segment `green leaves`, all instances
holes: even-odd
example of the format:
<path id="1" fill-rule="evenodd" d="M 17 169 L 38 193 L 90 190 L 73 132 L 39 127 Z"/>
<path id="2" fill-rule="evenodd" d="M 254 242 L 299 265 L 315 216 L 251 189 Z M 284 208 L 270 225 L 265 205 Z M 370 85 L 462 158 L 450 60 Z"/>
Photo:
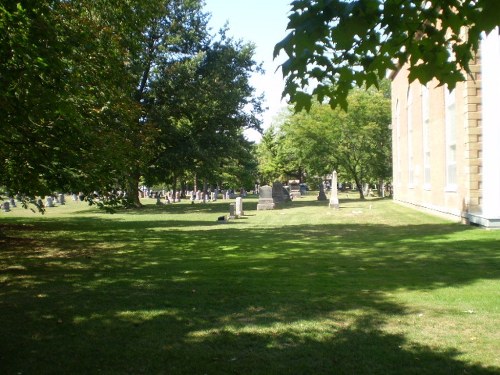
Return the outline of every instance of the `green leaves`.
<path id="1" fill-rule="evenodd" d="M 345 106 L 347 94 L 352 87 L 377 86 L 388 70 L 394 70 L 404 63 L 409 63 L 410 80 L 419 80 L 423 84 L 436 77 L 440 83 L 454 87 L 457 82 L 464 79 L 464 72 L 469 72 L 469 63 L 478 49 L 481 32 L 488 32 L 500 24 L 500 16 L 497 0 L 478 0 L 473 2 L 452 0 L 421 0 L 417 1 L 403 0 L 316 0 L 312 1 L 293 1 L 288 27 L 291 31 L 286 38 L 277 44 L 274 51 L 274 57 L 284 50 L 288 58 L 281 68 L 287 80 L 284 93 L 295 105 L 297 110 L 310 107 L 304 95 L 313 95 L 315 90 L 306 89 L 309 83 L 313 86 L 330 85 L 327 97 L 332 107 Z"/>
<path id="2" fill-rule="evenodd" d="M 300 170 L 304 171 L 310 176 L 322 176 L 330 173 L 334 167 L 341 171 L 342 179 L 347 180 L 351 179 L 362 182 L 377 181 L 391 176 L 391 132 L 389 125 L 391 120 L 390 99 L 386 93 L 354 89 L 346 95 L 347 101 L 344 106 L 349 105 L 349 111 L 345 112 L 339 108 L 334 109 L 318 100 L 312 100 L 309 107 L 304 106 L 307 111 L 285 113 L 279 129 L 273 128 L 266 132 L 259 148 L 261 171 L 267 178 L 283 178 L 287 175 L 294 175 Z M 330 94 L 328 86 L 324 85 L 314 89 L 318 96 L 326 96 Z M 390 85 L 383 80 L 382 87 L 386 88 Z M 307 98 L 301 99 L 307 102 Z"/>

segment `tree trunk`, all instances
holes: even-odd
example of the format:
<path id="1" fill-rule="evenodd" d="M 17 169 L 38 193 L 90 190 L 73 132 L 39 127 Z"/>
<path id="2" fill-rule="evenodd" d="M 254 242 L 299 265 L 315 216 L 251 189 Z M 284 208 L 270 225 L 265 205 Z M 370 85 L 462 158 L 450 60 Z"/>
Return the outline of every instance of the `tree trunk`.
<path id="1" fill-rule="evenodd" d="M 203 181 L 203 200 L 205 203 L 205 198 L 207 194 L 207 186 L 208 186 L 206 178 L 204 178 Z"/>
<path id="2" fill-rule="evenodd" d="M 187 189 L 187 185 L 185 180 L 183 178 L 180 183 L 181 194 L 180 195 L 181 199 L 186 199 L 187 197 L 186 193 Z"/>
<path id="3" fill-rule="evenodd" d="M 359 193 L 361 201 L 362 200 L 366 199 L 365 198 L 363 191 L 363 185 L 361 181 L 360 182 L 358 178 L 355 178 L 355 181 L 356 187 Z"/>
<path id="4" fill-rule="evenodd" d="M 141 208 L 143 206 L 140 201 L 139 194 L 139 190 L 140 174 L 137 167 L 133 167 L 133 170 L 132 170 L 128 180 L 127 193 L 127 198 L 128 202 L 131 207 Z"/>
<path id="5" fill-rule="evenodd" d="M 383 179 L 379 179 L 378 189 L 378 193 L 379 197 L 384 198 L 385 198 L 385 183 Z"/>

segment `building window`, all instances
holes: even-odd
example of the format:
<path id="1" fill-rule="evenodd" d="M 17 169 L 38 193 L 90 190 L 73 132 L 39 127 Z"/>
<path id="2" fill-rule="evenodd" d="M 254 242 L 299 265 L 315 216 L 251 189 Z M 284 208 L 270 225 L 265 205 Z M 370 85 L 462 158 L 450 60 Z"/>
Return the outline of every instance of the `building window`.
<path id="1" fill-rule="evenodd" d="M 450 92 L 446 86 L 445 89 L 445 121 L 446 143 L 446 190 L 451 191 L 456 191 L 457 187 L 457 177 L 456 132 L 456 96 L 454 90 Z"/>
<path id="2" fill-rule="evenodd" d="M 407 138 L 408 146 L 407 144 L 408 154 L 408 187 L 413 189 L 414 183 L 414 165 L 413 142 L 413 109 L 412 111 L 413 103 L 413 98 L 412 91 L 410 86 L 407 93 Z"/>
<path id="3" fill-rule="evenodd" d="M 429 137 L 430 115 L 430 111 L 429 90 L 427 85 L 422 85 L 422 121 L 423 155 L 424 177 L 424 189 L 430 190 L 431 186 L 431 160 L 430 141 Z"/>

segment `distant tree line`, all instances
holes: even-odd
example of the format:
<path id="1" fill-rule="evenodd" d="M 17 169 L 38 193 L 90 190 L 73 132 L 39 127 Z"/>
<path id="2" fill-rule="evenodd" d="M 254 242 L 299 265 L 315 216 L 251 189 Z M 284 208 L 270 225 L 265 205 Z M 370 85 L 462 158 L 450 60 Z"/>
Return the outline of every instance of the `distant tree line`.
<path id="1" fill-rule="evenodd" d="M 309 182 L 315 189 L 334 169 L 338 171 L 339 182 L 352 182 L 360 195 L 360 199 L 364 198 L 364 184 L 373 184 L 380 188 L 392 179 L 391 132 L 390 128 L 391 118 L 389 82 L 383 81 L 380 92 L 376 90 L 353 89 L 347 98 L 348 111 L 339 108 L 333 109 L 327 104 L 314 101 L 309 111 L 295 112 L 291 109 L 286 111 L 274 126 L 266 130 L 258 147 L 259 170 L 261 175 L 261 180 L 270 183 L 275 180 L 284 181 L 291 179 L 298 179 L 302 182 Z"/>

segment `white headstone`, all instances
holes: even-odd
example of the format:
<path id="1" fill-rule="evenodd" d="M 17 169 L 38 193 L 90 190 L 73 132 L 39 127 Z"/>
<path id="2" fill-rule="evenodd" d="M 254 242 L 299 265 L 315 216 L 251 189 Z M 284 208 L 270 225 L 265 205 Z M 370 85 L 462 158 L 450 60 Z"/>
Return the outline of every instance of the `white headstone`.
<path id="1" fill-rule="evenodd" d="M 239 217 L 244 215 L 243 208 L 242 198 L 241 197 L 237 197 L 236 200 L 236 216 Z"/>
<path id="2" fill-rule="evenodd" d="M 46 199 L 46 206 L 49 207 L 54 207 L 54 205 L 53 198 L 50 196 L 49 195 Z"/>
<path id="3" fill-rule="evenodd" d="M 337 186 L 337 172 L 334 170 L 332 174 L 331 193 L 330 199 L 329 206 L 337 209 L 339 208 L 339 204 Z"/>

